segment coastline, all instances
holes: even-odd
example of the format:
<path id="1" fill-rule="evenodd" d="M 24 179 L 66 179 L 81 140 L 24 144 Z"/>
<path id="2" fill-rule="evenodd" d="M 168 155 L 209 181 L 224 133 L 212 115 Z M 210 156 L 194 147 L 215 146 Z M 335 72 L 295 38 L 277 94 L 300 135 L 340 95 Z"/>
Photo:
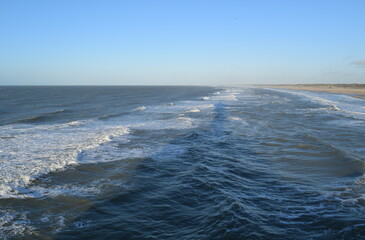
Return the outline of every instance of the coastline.
<path id="1" fill-rule="evenodd" d="M 349 94 L 353 97 L 361 99 L 365 99 L 365 84 L 280 84 L 276 85 L 255 85 L 257 86 L 274 88 L 289 89 L 298 90 L 313 91 L 328 92 L 332 93 Z"/>

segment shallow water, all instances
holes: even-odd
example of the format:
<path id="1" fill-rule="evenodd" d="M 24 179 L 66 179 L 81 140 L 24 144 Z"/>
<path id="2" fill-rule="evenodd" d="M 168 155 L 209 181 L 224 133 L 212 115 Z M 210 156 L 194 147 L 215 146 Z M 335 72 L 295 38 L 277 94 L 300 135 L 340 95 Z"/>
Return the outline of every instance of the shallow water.
<path id="1" fill-rule="evenodd" d="M 0 238 L 5 239 L 303 239 L 365 239 L 365 165 L 365 101 L 338 94 L 254 88 L 168 87 L 0 87 Z"/>

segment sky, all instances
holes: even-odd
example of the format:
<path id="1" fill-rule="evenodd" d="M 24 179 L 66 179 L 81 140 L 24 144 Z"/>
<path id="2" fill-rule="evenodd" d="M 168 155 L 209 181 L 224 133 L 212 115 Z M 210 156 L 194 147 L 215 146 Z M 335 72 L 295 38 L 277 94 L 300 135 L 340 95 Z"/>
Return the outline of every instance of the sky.
<path id="1" fill-rule="evenodd" d="M 36 0 L 0 0 L 0 85 L 197 85 L 315 83 L 365 83 L 365 0 L 308 0 L 304 1 L 282 0 L 133 0 L 126 1 L 120 0 L 66 0 L 58 1 Z"/>

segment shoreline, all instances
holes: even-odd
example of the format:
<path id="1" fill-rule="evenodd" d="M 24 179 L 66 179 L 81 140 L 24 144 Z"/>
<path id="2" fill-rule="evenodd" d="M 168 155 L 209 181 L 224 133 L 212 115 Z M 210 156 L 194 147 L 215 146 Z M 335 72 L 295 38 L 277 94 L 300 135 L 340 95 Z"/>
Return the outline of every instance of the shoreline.
<path id="1" fill-rule="evenodd" d="M 255 85 L 257 86 L 274 88 L 287 89 L 298 90 L 311 91 L 328 92 L 333 93 L 348 94 L 353 95 L 351 96 L 355 98 L 364 99 L 365 101 L 365 84 L 275 84 L 271 85 Z"/>

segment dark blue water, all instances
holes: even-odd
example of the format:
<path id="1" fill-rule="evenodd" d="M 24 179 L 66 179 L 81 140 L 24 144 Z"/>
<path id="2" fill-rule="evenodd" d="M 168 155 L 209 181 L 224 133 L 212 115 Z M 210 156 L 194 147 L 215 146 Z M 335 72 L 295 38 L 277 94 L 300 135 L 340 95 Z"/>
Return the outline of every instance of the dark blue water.
<path id="1" fill-rule="evenodd" d="M 365 102 L 346 95 L 252 88 L 169 87 L 0 87 L 0 238 L 5 239 L 365 239 L 365 170 L 364 166 L 365 140 Z"/>

